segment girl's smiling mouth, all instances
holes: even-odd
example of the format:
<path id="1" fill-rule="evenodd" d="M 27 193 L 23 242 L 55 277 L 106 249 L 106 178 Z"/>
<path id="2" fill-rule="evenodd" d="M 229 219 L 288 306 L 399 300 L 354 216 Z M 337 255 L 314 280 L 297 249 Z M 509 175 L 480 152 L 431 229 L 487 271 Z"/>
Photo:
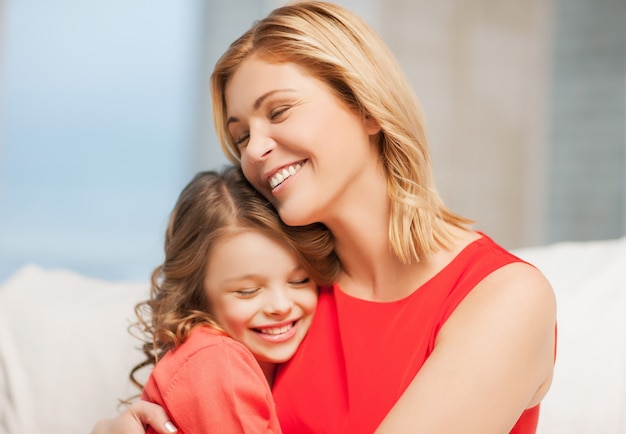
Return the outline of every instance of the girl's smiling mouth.
<path id="1" fill-rule="evenodd" d="M 252 329 L 259 337 L 263 339 L 274 343 L 278 343 L 286 341 L 290 339 L 295 335 L 297 327 L 298 320 L 297 320 L 281 326 L 271 326 L 259 328 L 254 328 Z"/>

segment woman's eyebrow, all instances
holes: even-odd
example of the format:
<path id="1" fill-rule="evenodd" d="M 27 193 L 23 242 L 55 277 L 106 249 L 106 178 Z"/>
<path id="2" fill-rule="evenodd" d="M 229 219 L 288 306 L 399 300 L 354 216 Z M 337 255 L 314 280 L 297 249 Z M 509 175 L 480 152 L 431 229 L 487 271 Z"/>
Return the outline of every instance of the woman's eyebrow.
<path id="1" fill-rule="evenodd" d="M 256 111 L 260 107 L 264 100 L 273 95 L 277 93 L 286 92 L 295 92 L 295 89 L 286 88 L 284 89 L 279 89 L 271 90 L 265 93 L 255 100 L 253 107 Z M 230 123 L 239 121 L 239 119 L 231 116 L 227 120 L 226 124 L 227 128 Z"/>
<path id="2" fill-rule="evenodd" d="M 262 95 L 258 98 L 257 99 L 253 105 L 254 109 L 258 109 L 261 105 L 265 99 L 274 94 L 284 92 L 295 92 L 295 89 L 286 88 L 284 89 L 277 89 L 269 91 Z"/>

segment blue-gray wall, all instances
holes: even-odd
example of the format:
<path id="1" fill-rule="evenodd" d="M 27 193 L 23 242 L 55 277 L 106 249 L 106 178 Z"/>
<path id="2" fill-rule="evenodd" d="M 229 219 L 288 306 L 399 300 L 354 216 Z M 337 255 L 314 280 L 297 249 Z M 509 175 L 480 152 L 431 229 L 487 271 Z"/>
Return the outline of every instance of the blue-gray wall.
<path id="1" fill-rule="evenodd" d="M 626 235 L 626 2 L 622 0 L 558 0 L 555 9 L 554 66 L 552 75 L 551 116 L 548 211 L 548 241 L 605 239 Z"/>

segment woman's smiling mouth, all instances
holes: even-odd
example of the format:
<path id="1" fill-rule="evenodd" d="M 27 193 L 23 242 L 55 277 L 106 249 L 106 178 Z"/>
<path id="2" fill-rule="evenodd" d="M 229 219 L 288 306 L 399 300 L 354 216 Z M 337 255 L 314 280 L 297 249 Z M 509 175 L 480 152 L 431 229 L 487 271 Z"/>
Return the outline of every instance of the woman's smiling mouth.
<path id="1" fill-rule="evenodd" d="M 298 172 L 303 166 L 304 162 L 300 162 L 285 167 L 275 173 L 269 180 L 269 184 L 271 189 L 273 189 Z"/>

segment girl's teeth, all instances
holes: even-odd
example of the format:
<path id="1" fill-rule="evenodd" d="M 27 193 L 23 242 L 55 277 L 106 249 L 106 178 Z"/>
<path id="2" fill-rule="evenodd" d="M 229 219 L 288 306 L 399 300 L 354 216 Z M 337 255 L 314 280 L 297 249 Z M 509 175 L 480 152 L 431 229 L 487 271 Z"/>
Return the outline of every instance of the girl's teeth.
<path id="1" fill-rule="evenodd" d="M 293 326 L 290 324 L 282 327 L 272 328 L 268 328 L 260 329 L 261 333 L 272 335 L 276 335 L 286 333 Z"/>

